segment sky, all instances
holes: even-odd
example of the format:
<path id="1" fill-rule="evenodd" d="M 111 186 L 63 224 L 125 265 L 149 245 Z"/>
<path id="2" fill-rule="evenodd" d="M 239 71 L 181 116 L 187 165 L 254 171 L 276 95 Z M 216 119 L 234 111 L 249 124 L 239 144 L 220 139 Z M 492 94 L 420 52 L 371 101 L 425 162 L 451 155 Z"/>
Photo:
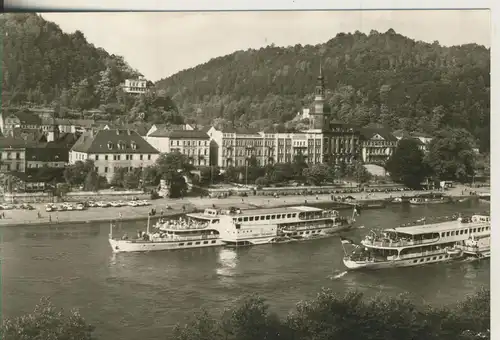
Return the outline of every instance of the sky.
<path id="1" fill-rule="evenodd" d="M 251 12 L 159 13 L 130 12 L 114 13 L 46 13 L 40 14 L 47 20 L 57 23 L 64 32 L 71 33 L 80 29 L 89 42 L 103 48 L 111 54 L 122 55 L 132 67 L 139 70 L 148 80 L 155 81 L 167 77 L 180 71 L 206 62 L 215 57 L 226 55 L 238 50 L 263 47 L 273 43 L 278 46 L 314 44 L 323 43 L 334 37 L 338 32 L 353 32 L 358 30 L 367 34 L 373 29 L 383 33 L 392 28 L 398 33 L 416 40 L 431 42 L 435 40 L 446 46 L 475 43 L 491 47 L 490 11 L 484 10 L 403 10 L 401 11 L 334 11 L 312 12 Z"/>

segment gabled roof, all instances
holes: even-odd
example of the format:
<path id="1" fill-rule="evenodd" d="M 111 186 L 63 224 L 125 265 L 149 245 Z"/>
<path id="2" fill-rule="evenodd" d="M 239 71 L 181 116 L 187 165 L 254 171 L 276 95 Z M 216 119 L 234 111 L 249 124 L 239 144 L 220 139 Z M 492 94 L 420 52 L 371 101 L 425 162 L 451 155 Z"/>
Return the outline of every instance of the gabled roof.
<path id="1" fill-rule="evenodd" d="M 365 140 L 369 140 L 373 138 L 374 136 L 379 135 L 386 141 L 395 142 L 397 141 L 397 139 L 388 129 L 384 128 L 361 128 L 360 130 L 362 139 Z"/>
<path id="2" fill-rule="evenodd" d="M 106 153 L 110 154 L 114 153 L 145 154 L 156 154 L 160 153 L 135 131 L 124 129 L 112 129 L 108 130 L 100 130 L 96 132 L 87 132 L 82 134 L 71 150 L 73 151 L 87 153 Z M 123 148 L 119 148 L 119 145 L 123 145 Z"/>
<path id="3" fill-rule="evenodd" d="M 160 137 L 182 139 L 209 139 L 209 137 L 207 133 L 202 131 L 194 130 L 157 130 L 148 136 L 151 137 Z"/>
<path id="4" fill-rule="evenodd" d="M 29 111 L 18 111 L 16 112 L 12 112 L 7 114 L 7 117 L 11 116 L 15 116 L 16 117 L 20 120 L 21 124 L 36 125 L 41 125 L 42 121 L 40 117 L 37 115 Z"/>

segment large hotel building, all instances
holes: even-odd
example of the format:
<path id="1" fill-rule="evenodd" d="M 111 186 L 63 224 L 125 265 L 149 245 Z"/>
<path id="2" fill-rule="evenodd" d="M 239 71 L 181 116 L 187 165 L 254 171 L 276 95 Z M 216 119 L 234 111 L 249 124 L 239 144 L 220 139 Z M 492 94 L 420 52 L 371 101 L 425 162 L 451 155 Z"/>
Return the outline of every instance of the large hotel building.
<path id="1" fill-rule="evenodd" d="M 315 97 L 314 104 L 310 112 L 310 124 L 309 129 L 296 133 L 272 133 L 245 131 L 230 129 L 220 131 L 212 127 L 206 131 L 211 140 L 210 156 L 212 165 L 217 165 L 223 168 L 231 166 L 244 166 L 250 157 L 255 156 L 259 165 L 263 165 L 275 163 L 288 163 L 293 161 L 296 155 L 302 154 L 309 164 L 322 163 L 350 163 L 355 159 L 361 156 L 360 147 L 360 131 L 353 126 L 331 119 L 331 114 L 325 110 L 325 85 L 321 70 L 315 89 Z"/>

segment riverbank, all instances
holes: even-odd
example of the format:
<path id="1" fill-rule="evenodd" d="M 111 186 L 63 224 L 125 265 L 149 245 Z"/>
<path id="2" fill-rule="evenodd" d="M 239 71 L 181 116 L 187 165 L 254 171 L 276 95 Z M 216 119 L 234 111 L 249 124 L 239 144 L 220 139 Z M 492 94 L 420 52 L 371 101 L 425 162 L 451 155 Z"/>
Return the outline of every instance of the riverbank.
<path id="1" fill-rule="evenodd" d="M 224 209 L 232 207 L 237 207 L 241 209 L 247 209 L 276 207 L 294 205 L 332 203 L 331 194 L 323 195 L 309 195 L 285 196 L 277 198 L 266 196 L 256 196 L 242 197 L 232 196 L 221 199 L 193 197 L 188 197 L 180 199 L 161 199 L 152 201 L 150 206 L 135 207 L 93 208 L 81 211 L 66 211 L 47 213 L 43 204 L 34 204 L 35 210 L 11 210 L 3 211 L 5 218 L 0 219 L 0 226 L 8 227 L 32 225 L 47 226 L 53 225 L 91 223 L 121 218 L 122 221 L 147 221 L 148 212 L 152 209 L 156 209 L 157 214 L 152 220 L 158 219 L 163 211 L 163 216 L 173 216 L 192 211 L 215 207 Z M 404 191 L 406 192 L 372 193 L 353 193 L 348 195 L 353 197 L 361 204 L 368 201 L 383 200 L 390 198 L 405 196 L 413 196 L 417 194 L 430 193 L 430 191 Z M 470 196 L 470 189 L 466 187 L 456 187 L 444 193 L 457 198 Z M 489 192 L 489 188 L 472 189 L 479 194 Z M 38 211 L 42 216 L 38 219 Z"/>

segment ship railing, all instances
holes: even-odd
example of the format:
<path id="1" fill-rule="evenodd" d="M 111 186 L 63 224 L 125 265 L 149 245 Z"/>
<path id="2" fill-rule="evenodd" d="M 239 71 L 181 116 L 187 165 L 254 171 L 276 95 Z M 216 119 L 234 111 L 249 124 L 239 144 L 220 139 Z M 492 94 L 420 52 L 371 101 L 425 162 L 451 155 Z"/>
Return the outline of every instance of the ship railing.
<path id="1" fill-rule="evenodd" d="M 153 242 L 154 241 L 197 241 L 210 240 L 219 238 L 219 236 L 217 235 L 204 235 L 200 237 L 201 236 L 183 236 L 173 235 L 175 236 L 163 237 L 152 237 Z"/>
<path id="2" fill-rule="evenodd" d="M 425 256 L 440 255 L 444 253 L 445 251 L 445 249 L 440 249 L 438 250 L 427 251 L 423 252 L 415 253 L 401 255 L 400 254 L 399 259 L 410 259 Z"/>
<path id="3" fill-rule="evenodd" d="M 432 238 L 434 239 L 420 240 L 411 240 L 407 241 L 403 240 L 396 241 L 386 240 L 379 240 L 381 239 L 371 240 L 366 239 L 360 242 L 365 246 L 386 247 L 395 247 L 393 248 L 401 247 L 419 245 L 428 244 L 433 243 L 439 240 L 439 238 Z"/>

